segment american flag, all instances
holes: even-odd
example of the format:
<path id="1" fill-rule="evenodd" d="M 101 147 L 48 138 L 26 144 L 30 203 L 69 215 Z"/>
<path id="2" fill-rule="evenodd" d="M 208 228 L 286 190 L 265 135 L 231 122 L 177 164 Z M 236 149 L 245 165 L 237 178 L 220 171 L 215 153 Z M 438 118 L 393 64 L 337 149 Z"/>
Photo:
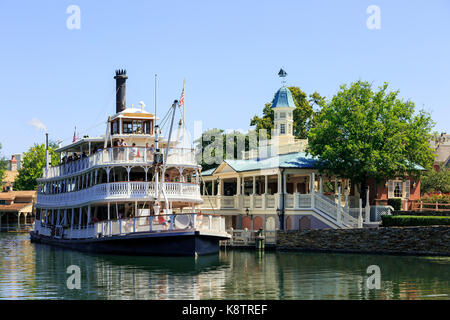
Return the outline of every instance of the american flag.
<path id="1" fill-rule="evenodd" d="M 75 127 L 74 131 L 73 142 L 75 142 L 77 140 L 76 127 Z"/>
<path id="2" fill-rule="evenodd" d="M 183 89 L 180 100 L 179 101 L 179 106 L 180 108 L 183 104 L 184 106 L 184 87 Z"/>

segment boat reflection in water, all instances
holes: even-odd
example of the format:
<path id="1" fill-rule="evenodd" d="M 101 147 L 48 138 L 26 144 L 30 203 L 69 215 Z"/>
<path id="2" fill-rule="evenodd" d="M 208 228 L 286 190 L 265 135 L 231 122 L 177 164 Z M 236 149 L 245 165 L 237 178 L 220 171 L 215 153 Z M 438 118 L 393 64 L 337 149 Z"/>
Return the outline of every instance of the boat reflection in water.
<path id="1" fill-rule="evenodd" d="M 48 279 L 47 283 L 41 282 L 40 286 L 47 286 L 38 290 L 48 292 L 46 298 L 67 299 L 156 299 L 160 300 L 169 299 L 221 299 L 219 288 L 225 287 L 226 273 L 230 274 L 230 265 L 220 258 L 219 254 L 194 257 L 131 256 L 115 255 L 93 255 L 39 244 L 35 244 L 35 251 L 36 273 Z M 68 289 L 67 280 L 73 273 L 67 273 L 67 268 L 72 265 L 79 266 L 81 274 L 81 289 Z"/>
<path id="2" fill-rule="evenodd" d="M 51 299 L 150 299 L 154 300 L 177 299 L 263 299 L 283 300 L 288 299 L 361 299 L 365 300 L 406 299 L 449 299 L 450 277 L 449 273 L 450 257 L 425 257 L 349 254 L 282 252 L 260 252 L 235 250 L 221 251 L 215 255 L 200 256 L 196 259 L 192 257 L 159 257 L 107 255 L 94 255 L 41 244 L 30 244 L 26 254 L 21 250 L 20 257 L 14 258 L 17 251 L 7 249 L 3 264 L 7 265 L 7 258 L 14 261 L 14 266 L 26 266 L 27 273 L 20 270 L 19 277 L 11 272 L 3 276 L 3 282 L 8 284 L 8 289 L 2 289 L 2 279 L 0 271 L 0 297 L 12 297 L 11 286 L 15 288 L 14 296 Z M 66 269 L 71 265 L 79 266 L 81 273 L 81 289 L 68 289 L 66 284 L 69 276 Z M 367 287 L 368 274 L 367 268 L 373 265 L 379 266 L 381 271 L 381 289 L 371 289 Z M 3 243 L 5 247 L 12 247 L 11 241 Z"/>

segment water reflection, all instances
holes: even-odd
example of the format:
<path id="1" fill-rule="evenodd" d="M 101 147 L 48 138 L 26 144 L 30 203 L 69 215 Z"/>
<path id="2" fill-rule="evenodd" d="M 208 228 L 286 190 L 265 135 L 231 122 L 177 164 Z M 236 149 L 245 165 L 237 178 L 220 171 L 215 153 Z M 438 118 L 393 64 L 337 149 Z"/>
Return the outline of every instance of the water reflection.
<path id="1" fill-rule="evenodd" d="M 276 252 L 259 253 L 252 251 L 222 251 L 217 255 L 202 256 L 198 258 L 143 257 L 104 255 L 94 255 L 37 244 L 31 244 L 25 234 L 0 234 L 0 298 L 65 299 L 449 299 L 450 277 L 449 270 L 450 258 L 410 257 L 375 255 Z M 366 282 L 368 276 L 366 272 L 368 265 L 378 265 L 381 270 L 381 290 L 367 289 Z M 81 270 L 81 290 L 69 290 L 65 284 L 69 275 L 66 271 L 69 265 L 78 265 Z"/>
<path id="2" fill-rule="evenodd" d="M 215 293 L 215 289 L 224 285 L 226 270 L 231 267 L 220 260 L 218 255 L 201 256 L 196 259 L 188 257 L 147 257 L 104 255 L 97 256 L 73 251 L 55 248 L 44 245 L 35 245 L 36 273 L 48 273 L 54 285 L 55 297 L 62 297 L 70 299 L 156 299 L 160 300 L 169 299 L 221 299 Z M 66 268 L 71 265 L 78 265 L 81 270 L 81 290 L 69 290 L 66 285 L 67 276 Z"/>

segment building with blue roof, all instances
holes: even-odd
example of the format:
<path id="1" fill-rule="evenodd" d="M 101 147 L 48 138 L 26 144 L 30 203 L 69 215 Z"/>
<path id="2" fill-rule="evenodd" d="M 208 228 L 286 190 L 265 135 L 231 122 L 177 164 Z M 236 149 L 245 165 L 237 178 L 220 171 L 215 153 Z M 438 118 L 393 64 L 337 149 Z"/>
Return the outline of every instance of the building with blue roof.
<path id="1" fill-rule="evenodd" d="M 225 159 L 215 168 L 202 172 L 202 195 L 204 202 L 201 206 L 201 210 L 210 213 L 219 213 L 226 217 L 227 228 L 253 230 L 264 229 L 268 231 L 279 229 L 298 230 L 296 229 L 353 228 L 374 225 L 378 225 L 379 215 L 390 211 L 386 205 L 388 198 L 398 198 L 408 202 L 411 194 L 420 193 L 420 185 L 411 178 L 387 181 L 376 186 L 374 181 L 369 186 L 369 197 L 372 201 L 364 208 L 360 208 L 361 191 L 347 179 L 326 176 L 319 173 L 317 166 L 318 160 L 305 152 L 307 140 L 295 139 L 293 131 L 293 112 L 296 107 L 291 91 L 284 84 L 274 95 L 271 107 L 274 111 L 274 125 L 275 131 L 267 145 L 244 153 L 242 159 Z M 286 75 L 283 69 L 280 74 Z"/>

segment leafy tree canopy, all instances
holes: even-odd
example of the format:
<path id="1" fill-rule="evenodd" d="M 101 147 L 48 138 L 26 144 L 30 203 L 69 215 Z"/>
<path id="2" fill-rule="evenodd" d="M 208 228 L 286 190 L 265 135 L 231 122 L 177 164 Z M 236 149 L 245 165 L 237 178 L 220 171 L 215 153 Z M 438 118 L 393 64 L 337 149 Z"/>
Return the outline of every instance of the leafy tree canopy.
<path id="1" fill-rule="evenodd" d="M 328 103 L 324 103 L 321 112 L 317 114 L 316 126 L 312 128 L 308 136 L 309 142 L 307 151 L 318 158 L 321 171 L 347 178 L 357 183 L 361 183 L 361 188 L 365 188 L 367 179 L 372 178 L 378 181 L 404 175 L 417 173 L 415 163 L 429 169 L 434 158 L 429 142 L 431 129 L 434 124 L 429 114 L 423 111 L 414 112 L 415 106 L 411 101 L 403 101 L 398 98 L 399 91 L 389 92 L 387 83 L 380 87 L 378 91 L 374 91 L 368 82 L 358 81 L 349 86 L 345 85 L 341 86 L 339 91 Z"/>
<path id="2" fill-rule="evenodd" d="M 439 164 L 439 169 L 437 170 L 432 169 L 424 173 L 421 177 L 421 193 L 430 193 L 437 192 L 446 193 L 450 193 L 450 171 L 443 162 Z"/>
<path id="3" fill-rule="evenodd" d="M 42 177 L 45 166 L 46 160 L 46 151 L 45 144 L 35 144 L 34 146 L 30 147 L 29 151 L 25 153 L 22 161 L 21 168 L 17 177 L 16 177 L 14 186 L 16 190 L 36 190 L 37 184 L 36 179 Z M 49 155 L 51 158 L 50 164 L 53 166 L 59 164 L 60 160 L 59 155 L 54 151 L 57 147 L 57 143 L 53 142 L 49 142 Z"/>
<path id="4" fill-rule="evenodd" d="M 224 159 L 242 159 L 242 152 L 247 151 L 256 147 L 258 138 L 255 132 L 249 131 L 248 133 L 244 133 L 237 131 L 226 132 L 221 129 L 214 128 L 203 132 L 202 137 L 195 141 L 197 153 L 196 156 L 198 163 L 202 165 L 202 170 L 208 170 L 217 167 Z M 252 140 L 250 136 L 256 137 Z"/>
<path id="5" fill-rule="evenodd" d="M 7 168 L 7 163 L 8 163 L 6 159 L 2 156 L 0 158 L 0 185 L 4 178 L 4 175 Z M 0 151 L 2 148 L 2 146 L 0 142 Z"/>
<path id="6" fill-rule="evenodd" d="M 292 94 L 296 108 L 293 112 L 293 122 L 294 136 L 302 139 L 307 137 L 307 133 L 311 127 L 315 122 L 313 119 L 315 115 L 313 108 L 314 105 L 320 105 L 324 102 L 324 98 L 315 92 L 308 97 L 299 87 L 288 87 Z M 266 103 L 263 112 L 262 118 L 255 115 L 250 122 L 250 126 L 256 126 L 256 130 L 266 129 L 269 137 L 271 131 L 274 127 L 274 112 L 271 107 L 272 103 Z"/>

